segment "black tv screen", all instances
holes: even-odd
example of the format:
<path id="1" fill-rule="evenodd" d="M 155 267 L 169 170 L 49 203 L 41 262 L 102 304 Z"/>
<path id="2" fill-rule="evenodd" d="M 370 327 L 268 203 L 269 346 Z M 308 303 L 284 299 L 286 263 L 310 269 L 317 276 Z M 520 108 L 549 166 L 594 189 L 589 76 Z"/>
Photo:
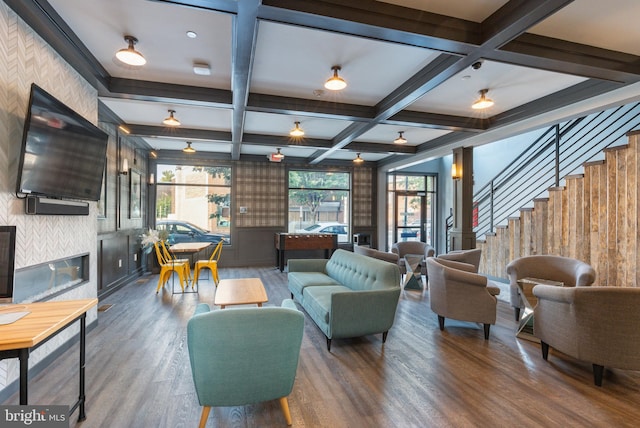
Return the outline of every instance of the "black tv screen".
<path id="1" fill-rule="evenodd" d="M 108 135 L 38 86 L 32 83 L 29 105 L 25 122 L 22 148 L 20 156 L 16 192 L 20 194 L 30 194 L 61 198 L 88 200 L 99 200 L 101 191 L 108 139 Z"/>
<path id="2" fill-rule="evenodd" d="M 14 285 L 14 271 L 16 226 L 0 226 L 0 303 L 12 303 Z"/>

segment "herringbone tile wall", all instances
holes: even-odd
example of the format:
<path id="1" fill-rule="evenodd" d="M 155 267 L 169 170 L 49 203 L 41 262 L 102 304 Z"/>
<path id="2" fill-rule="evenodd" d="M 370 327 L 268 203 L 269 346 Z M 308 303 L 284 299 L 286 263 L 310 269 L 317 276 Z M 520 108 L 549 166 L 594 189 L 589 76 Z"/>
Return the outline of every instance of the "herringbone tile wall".
<path id="1" fill-rule="evenodd" d="M 96 244 L 97 240 L 96 203 L 92 202 L 90 216 L 28 216 L 24 214 L 24 201 L 17 198 L 15 194 L 18 161 L 22 138 L 24 120 L 29 97 L 30 85 L 34 82 L 92 122 L 97 124 L 97 91 L 72 68 L 4 3 L 0 1 L 0 225 L 17 225 L 16 254 L 16 269 L 84 253 L 90 253 L 90 279 L 88 283 L 57 298 L 68 299 L 96 297 L 97 284 Z M 73 332 L 65 332 L 32 354 L 30 361 L 32 366 L 70 337 Z M 18 368 L 16 360 L 5 360 L 0 363 L 0 389 L 17 378 Z M 95 311 L 88 313 L 88 322 L 92 322 L 97 316 Z"/>

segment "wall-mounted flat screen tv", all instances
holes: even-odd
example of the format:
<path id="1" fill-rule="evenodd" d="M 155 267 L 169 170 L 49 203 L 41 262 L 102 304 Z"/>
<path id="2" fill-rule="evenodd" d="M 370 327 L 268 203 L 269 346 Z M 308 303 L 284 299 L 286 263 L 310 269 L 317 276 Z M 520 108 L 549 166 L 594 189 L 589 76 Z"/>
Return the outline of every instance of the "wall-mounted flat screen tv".
<path id="1" fill-rule="evenodd" d="M 17 180 L 17 194 L 29 194 L 59 198 L 86 200 L 99 200 L 100 196 L 108 142 L 108 135 L 97 127 L 35 84 L 32 84 L 29 104 L 26 117 Z"/>

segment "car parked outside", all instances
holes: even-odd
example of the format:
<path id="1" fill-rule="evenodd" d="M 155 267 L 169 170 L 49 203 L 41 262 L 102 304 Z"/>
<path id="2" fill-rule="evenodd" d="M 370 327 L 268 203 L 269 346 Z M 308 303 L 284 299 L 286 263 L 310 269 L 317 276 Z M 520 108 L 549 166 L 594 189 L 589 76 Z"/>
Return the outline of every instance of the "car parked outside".
<path id="1" fill-rule="evenodd" d="M 320 222 L 309 226 L 303 229 L 296 230 L 297 233 L 307 233 L 330 234 L 338 234 L 338 242 L 350 242 L 348 234 L 349 230 L 349 226 L 346 224 L 335 222 Z"/>
<path id="2" fill-rule="evenodd" d="M 218 243 L 221 239 L 228 243 L 228 235 L 216 233 L 213 233 L 189 222 L 177 220 L 160 220 L 156 222 L 156 230 L 166 230 L 168 233 L 169 244 L 172 245 L 176 243 L 189 242 L 207 242 Z"/>

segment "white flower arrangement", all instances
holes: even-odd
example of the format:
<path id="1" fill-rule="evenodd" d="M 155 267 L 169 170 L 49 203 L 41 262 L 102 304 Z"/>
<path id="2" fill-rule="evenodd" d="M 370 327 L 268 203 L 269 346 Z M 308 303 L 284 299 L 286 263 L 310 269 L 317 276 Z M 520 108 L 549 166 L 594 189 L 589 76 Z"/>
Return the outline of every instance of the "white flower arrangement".
<path id="1" fill-rule="evenodd" d="M 143 233 L 141 243 L 142 247 L 147 251 L 145 252 L 150 252 L 156 242 L 165 241 L 168 239 L 168 233 L 164 230 L 160 231 L 149 228 L 148 231 Z"/>

